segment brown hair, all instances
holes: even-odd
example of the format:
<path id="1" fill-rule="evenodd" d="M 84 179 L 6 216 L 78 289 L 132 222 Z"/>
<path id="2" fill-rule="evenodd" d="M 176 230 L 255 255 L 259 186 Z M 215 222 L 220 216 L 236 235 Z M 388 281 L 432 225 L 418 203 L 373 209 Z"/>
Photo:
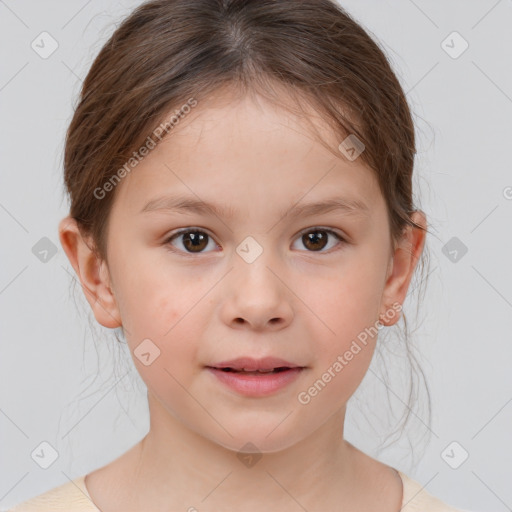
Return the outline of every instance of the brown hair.
<path id="1" fill-rule="evenodd" d="M 100 258 L 107 260 L 108 221 L 117 188 L 99 200 L 93 192 L 110 180 L 170 112 L 193 96 L 199 104 L 227 86 L 240 94 L 255 92 L 279 101 L 273 86 L 283 87 L 300 108 L 301 102 L 310 106 L 328 123 L 341 142 L 351 133 L 366 145 L 359 158 L 374 172 L 387 206 L 393 248 L 406 226 L 424 229 L 412 221 L 410 214 L 414 211 L 412 179 L 415 153 L 414 125 L 404 92 L 381 48 L 343 8 L 329 0 L 155 0 L 140 5 L 123 21 L 100 51 L 84 81 L 79 100 L 67 133 L 64 160 L 64 180 L 70 199 L 70 215 L 76 219 L 83 233 L 91 237 Z M 414 399 L 411 387 L 409 402 Z M 408 357 L 412 354 L 406 342 Z"/>

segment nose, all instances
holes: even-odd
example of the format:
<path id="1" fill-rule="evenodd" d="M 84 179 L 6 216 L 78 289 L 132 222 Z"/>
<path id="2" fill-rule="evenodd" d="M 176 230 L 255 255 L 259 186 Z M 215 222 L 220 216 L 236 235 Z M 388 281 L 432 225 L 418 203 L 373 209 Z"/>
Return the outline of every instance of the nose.
<path id="1" fill-rule="evenodd" d="M 254 262 L 248 263 L 241 258 L 235 259 L 235 266 L 224 281 L 222 292 L 223 297 L 222 316 L 225 323 L 236 329 L 248 329 L 256 331 L 270 330 L 274 331 L 282 329 L 289 325 L 293 317 L 292 299 L 293 295 L 290 274 L 264 256 L 265 251 Z"/>

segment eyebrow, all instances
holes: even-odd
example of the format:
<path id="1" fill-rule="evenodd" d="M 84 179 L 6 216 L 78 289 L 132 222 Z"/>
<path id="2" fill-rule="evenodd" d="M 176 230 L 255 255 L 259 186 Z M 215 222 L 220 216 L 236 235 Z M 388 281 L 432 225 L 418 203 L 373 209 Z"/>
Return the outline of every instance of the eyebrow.
<path id="1" fill-rule="evenodd" d="M 192 213 L 213 215 L 230 219 L 240 215 L 239 211 L 235 209 L 206 202 L 191 196 L 177 195 L 173 196 L 163 196 L 149 201 L 142 209 L 140 213 L 156 211 L 162 211 Z M 279 219 L 287 215 L 302 216 L 310 216 L 317 215 L 334 211 L 341 211 L 347 215 L 362 216 L 367 216 L 371 213 L 369 206 L 361 200 L 338 197 L 331 197 L 319 202 L 299 204 L 297 203 L 286 210 L 278 212 Z"/>

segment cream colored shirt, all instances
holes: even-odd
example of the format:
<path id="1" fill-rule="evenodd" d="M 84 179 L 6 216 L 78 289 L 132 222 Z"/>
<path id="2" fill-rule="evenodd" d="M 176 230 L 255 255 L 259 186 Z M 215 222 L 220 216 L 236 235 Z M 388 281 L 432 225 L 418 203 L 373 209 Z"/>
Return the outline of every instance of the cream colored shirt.
<path id="1" fill-rule="evenodd" d="M 85 485 L 85 475 L 21 503 L 10 509 L 6 512 L 102 512 L 94 504 Z M 448 505 L 426 492 L 418 482 L 410 478 L 402 472 L 398 471 L 403 483 L 403 498 L 401 512 L 465 512 Z"/>

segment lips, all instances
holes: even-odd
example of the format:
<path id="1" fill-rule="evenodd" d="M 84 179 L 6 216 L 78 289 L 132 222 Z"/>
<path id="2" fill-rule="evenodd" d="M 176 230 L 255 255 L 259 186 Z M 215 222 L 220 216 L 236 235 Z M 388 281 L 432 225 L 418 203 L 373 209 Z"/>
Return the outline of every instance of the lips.
<path id="1" fill-rule="evenodd" d="M 214 377 L 216 382 L 240 396 L 255 398 L 265 398 L 290 388 L 306 370 L 306 368 L 284 360 L 275 358 L 266 358 L 257 360 L 252 358 L 238 358 L 238 359 L 216 363 L 215 366 L 208 366 L 204 369 Z"/>
<path id="2" fill-rule="evenodd" d="M 272 357 L 267 357 L 260 359 L 256 359 L 249 357 L 241 357 L 236 359 L 219 362 L 207 367 L 229 372 L 242 373 L 276 373 L 295 368 L 303 368 L 301 366 L 283 359 Z"/>

